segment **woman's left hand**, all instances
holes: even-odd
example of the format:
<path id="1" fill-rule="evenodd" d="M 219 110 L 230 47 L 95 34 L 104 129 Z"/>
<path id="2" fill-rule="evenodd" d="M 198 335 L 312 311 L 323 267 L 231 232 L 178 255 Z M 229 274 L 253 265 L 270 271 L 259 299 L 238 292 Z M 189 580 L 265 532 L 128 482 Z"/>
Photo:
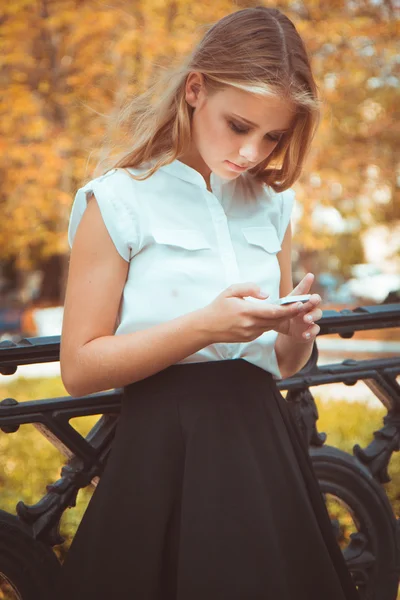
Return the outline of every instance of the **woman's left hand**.
<path id="1" fill-rule="evenodd" d="M 293 337 L 298 342 L 308 342 L 313 341 L 319 332 L 321 327 L 315 322 L 322 318 L 322 311 L 319 307 L 322 300 L 319 294 L 312 294 L 310 299 L 304 304 L 299 314 L 288 321 L 288 329 L 284 333 L 289 336 Z M 313 274 L 307 274 L 293 290 L 289 295 L 297 295 L 308 294 L 314 279 Z"/>

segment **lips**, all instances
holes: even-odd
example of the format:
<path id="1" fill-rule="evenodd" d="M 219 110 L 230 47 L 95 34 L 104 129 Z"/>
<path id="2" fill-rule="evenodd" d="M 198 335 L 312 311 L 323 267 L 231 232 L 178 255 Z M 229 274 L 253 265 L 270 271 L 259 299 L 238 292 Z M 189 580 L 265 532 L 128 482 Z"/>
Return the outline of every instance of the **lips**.
<path id="1" fill-rule="evenodd" d="M 234 169 L 238 171 L 243 171 L 247 169 L 248 167 L 246 166 L 241 166 L 236 164 L 231 161 L 227 160 L 226 161 L 232 170 L 233 169 Z"/>

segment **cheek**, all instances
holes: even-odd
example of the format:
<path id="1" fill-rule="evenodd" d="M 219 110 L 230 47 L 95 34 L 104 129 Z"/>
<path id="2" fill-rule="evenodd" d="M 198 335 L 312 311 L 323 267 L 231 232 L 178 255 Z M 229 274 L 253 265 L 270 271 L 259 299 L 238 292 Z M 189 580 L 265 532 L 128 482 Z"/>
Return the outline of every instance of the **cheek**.
<path id="1" fill-rule="evenodd" d="M 205 111 L 201 111 L 193 116 L 192 127 L 192 133 L 197 146 L 201 149 L 207 144 L 210 137 L 210 131 L 211 125 L 208 117 Z"/>
<path id="2" fill-rule="evenodd" d="M 214 115 L 211 111 L 203 110 L 193 116 L 193 134 L 197 148 L 205 161 L 209 164 L 215 164 L 223 159 L 226 159 L 238 154 L 240 145 L 240 139 L 229 128 L 224 117 Z"/>
<path id="3" fill-rule="evenodd" d="M 239 145 L 238 138 L 228 128 L 225 121 L 222 119 L 213 119 L 209 118 L 204 129 L 204 136 L 203 138 L 208 145 L 211 152 L 215 154 L 223 152 L 231 154 L 233 150 Z"/>

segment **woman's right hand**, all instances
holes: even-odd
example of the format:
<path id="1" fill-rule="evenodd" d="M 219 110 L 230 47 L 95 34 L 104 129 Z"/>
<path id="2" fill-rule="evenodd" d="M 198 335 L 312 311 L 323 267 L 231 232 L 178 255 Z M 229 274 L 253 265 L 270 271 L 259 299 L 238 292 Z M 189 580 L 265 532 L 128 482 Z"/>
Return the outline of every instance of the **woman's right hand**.
<path id="1" fill-rule="evenodd" d="M 256 284 L 250 282 L 231 285 L 200 311 L 202 315 L 202 327 L 206 329 L 212 343 L 237 342 L 248 342 L 254 340 L 265 332 L 272 330 L 278 331 L 281 329 L 285 331 L 286 321 L 298 315 L 302 310 L 302 304 L 291 304 L 283 306 L 270 303 L 253 303 L 243 298 L 250 296 L 264 300 L 269 297 L 262 293 Z"/>

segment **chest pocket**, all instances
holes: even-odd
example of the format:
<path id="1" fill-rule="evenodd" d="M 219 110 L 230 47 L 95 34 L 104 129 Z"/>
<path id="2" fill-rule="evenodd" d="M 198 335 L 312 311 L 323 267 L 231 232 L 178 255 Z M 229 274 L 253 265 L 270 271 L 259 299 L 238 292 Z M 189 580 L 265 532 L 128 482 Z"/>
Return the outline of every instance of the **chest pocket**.
<path id="1" fill-rule="evenodd" d="M 209 249 L 211 247 L 205 236 L 201 231 L 193 229 L 173 229 L 155 228 L 153 231 L 153 237 L 158 244 L 183 248 L 187 250 L 196 250 Z"/>
<path id="2" fill-rule="evenodd" d="M 243 235 L 249 244 L 258 246 L 271 255 L 277 254 L 281 249 L 281 245 L 275 228 L 271 226 L 263 226 L 259 227 L 250 227 L 242 228 Z"/>

